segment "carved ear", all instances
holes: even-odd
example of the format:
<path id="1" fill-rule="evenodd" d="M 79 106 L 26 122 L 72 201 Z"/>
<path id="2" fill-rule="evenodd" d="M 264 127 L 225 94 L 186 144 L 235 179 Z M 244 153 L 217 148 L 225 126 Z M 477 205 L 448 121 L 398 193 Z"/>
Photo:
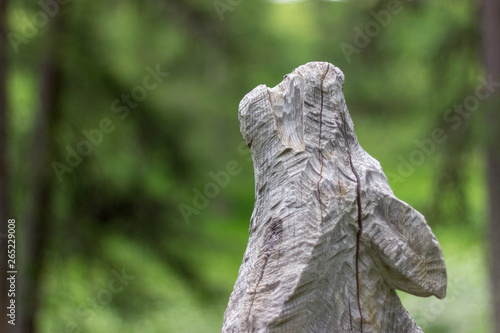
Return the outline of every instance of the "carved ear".
<path id="1" fill-rule="evenodd" d="M 440 299 L 445 298 L 447 281 L 445 265 L 442 253 L 437 240 L 421 214 L 407 204 L 388 194 L 378 193 L 377 195 L 380 199 L 364 224 L 364 234 L 369 237 L 376 262 L 386 282 L 390 288 L 400 290 L 418 296 L 427 297 L 433 295 Z"/>
<path id="2" fill-rule="evenodd" d="M 304 93 L 304 79 L 299 75 L 295 74 L 291 74 L 286 76 L 284 80 L 276 87 L 270 89 L 271 103 L 273 113 L 278 134 L 284 146 L 299 151 L 305 150 L 304 137 L 304 117 L 303 113 Z"/>

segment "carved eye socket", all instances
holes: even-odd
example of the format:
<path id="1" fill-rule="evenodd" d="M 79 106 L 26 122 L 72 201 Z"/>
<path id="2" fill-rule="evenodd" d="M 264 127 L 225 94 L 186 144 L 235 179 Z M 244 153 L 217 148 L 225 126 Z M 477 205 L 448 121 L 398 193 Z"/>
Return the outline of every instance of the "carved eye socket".
<path id="1" fill-rule="evenodd" d="M 283 79 L 287 78 L 288 76 L 288 74 L 285 74 L 283 77 Z"/>

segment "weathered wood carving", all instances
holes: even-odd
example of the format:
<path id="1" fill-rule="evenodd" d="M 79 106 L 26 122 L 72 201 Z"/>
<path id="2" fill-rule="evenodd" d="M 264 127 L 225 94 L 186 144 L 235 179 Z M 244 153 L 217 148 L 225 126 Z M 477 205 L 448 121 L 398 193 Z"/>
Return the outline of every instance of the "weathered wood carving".
<path id="1" fill-rule="evenodd" d="M 244 97 L 239 106 L 240 129 L 252 154 L 255 173 L 255 207 L 251 218 L 249 240 L 237 280 L 224 316 L 222 332 L 291 332 L 310 333 L 333 332 L 422 332 L 403 306 L 394 290 L 398 289 L 421 297 L 445 297 L 447 280 L 444 260 L 439 244 L 421 214 L 395 197 L 379 163 L 364 151 L 358 143 L 342 91 L 344 76 L 340 69 L 326 62 L 315 62 L 300 66 L 273 89 L 261 84 Z"/>

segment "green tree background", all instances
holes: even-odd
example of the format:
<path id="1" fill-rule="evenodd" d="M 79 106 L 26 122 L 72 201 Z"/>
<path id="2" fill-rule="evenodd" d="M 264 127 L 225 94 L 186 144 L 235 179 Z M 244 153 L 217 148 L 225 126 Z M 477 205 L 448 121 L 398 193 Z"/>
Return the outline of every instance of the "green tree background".
<path id="1" fill-rule="evenodd" d="M 242 97 L 260 83 L 273 87 L 291 70 L 310 61 L 328 61 L 341 68 L 346 76 L 344 92 L 361 146 L 381 163 L 396 195 L 424 214 L 443 248 L 449 277 L 447 298 L 442 301 L 400 293 L 403 303 L 425 332 L 493 332 L 492 298 L 489 283 L 487 233 L 488 210 L 484 150 L 485 133 L 484 100 L 472 105 L 470 96 L 486 91 L 481 56 L 478 1 L 377 1 L 355 0 L 344 1 L 146 0 L 75 0 L 34 2 L 10 0 L 1 19 L 6 37 L 3 41 L 5 88 L 0 90 L 7 105 L 0 104 L 6 140 L 4 188 L 7 200 L 2 204 L 6 216 L 17 220 L 17 246 L 20 293 L 17 332 L 218 332 L 246 245 L 254 197 L 253 166 L 238 129 L 237 108 Z M 228 170 L 229 179 L 213 180 Z"/>

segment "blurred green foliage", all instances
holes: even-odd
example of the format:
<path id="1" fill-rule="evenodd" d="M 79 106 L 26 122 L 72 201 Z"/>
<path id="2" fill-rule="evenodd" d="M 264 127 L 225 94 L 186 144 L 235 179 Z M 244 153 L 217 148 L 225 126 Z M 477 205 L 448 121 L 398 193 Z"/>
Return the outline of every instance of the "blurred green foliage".
<path id="1" fill-rule="evenodd" d="M 342 69 L 346 77 L 344 92 L 361 146 L 381 163 L 397 196 L 425 214 L 443 247 L 449 275 L 449 302 L 401 295 L 406 307 L 426 332 L 491 332 L 483 234 L 485 222 L 485 180 L 481 144 L 481 107 L 454 130 L 442 115 L 475 91 L 481 71 L 477 48 L 477 1 L 399 1 L 400 9 L 359 52 L 346 57 L 340 45 L 344 42 L 355 46 L 356 28 L 364 30 L 377 12 L 386 11 L 392 1 L 301 1 L 286 3 L 263 1 L 221 1 L 231 8 L 219 15 L 212 1 L 189 0 L 101 1 L 79 0 L 61 5 L 57 14 L 62 22 L 58 31 L 45 26 L 9 56 L 10 137 L 10 167 L 14 194 L 13 209 L 22 226 L 26 199 L 30 189 L 31 148 L 41 86 L 41 65 L 54 39 L 58 39 L 54 54 L 62 82 L 58 90 L 61 111 L 53 121 L 51 160 L 66 164 L 67 147 L 74 149 L 86 138 L 82 131 L 97 129 L 102 119 L 109 119 L 114 127 L 82 162 L 58 179 L 55 171 L 50 176 L 53 188 L 48 246 L 39 256 L 45 258 L 41 283 L 41 302 L 37 317 L 40 332 L 217 332 L 221 328 L 223 313 L 245 249 L 254 196 L 253 168 L 239 131 L 236 107 L 243 96 L 260 83 L 272 87 L 296 67 L 310 61 L 329 61 Z M 229 161 L 236 161 L 239 171 L 230 177 L 230 182 L 186 221 L 178 207 L 183 204 L 194 208 L 195 188 L 202 193 L 214 174 L 226 169 Z M 41 7 L 34 1 L 11 1 L 9 12 L 9 29 L 22 37 Z M 152 68 L 170 73 L 136 105 L 115 113 L 114 100 L 124 107 L 123 95 L 134 93 Z M 423 151 L 415 142 L 430 139 L 435 128 L 442 128 L 448 137 L 405 176 L 401 176 L 402 159 L 408 161 L 414 151 Z M 109 283 L 122 268 L 133 277 L 120 292 L 111 292 Z"/>

